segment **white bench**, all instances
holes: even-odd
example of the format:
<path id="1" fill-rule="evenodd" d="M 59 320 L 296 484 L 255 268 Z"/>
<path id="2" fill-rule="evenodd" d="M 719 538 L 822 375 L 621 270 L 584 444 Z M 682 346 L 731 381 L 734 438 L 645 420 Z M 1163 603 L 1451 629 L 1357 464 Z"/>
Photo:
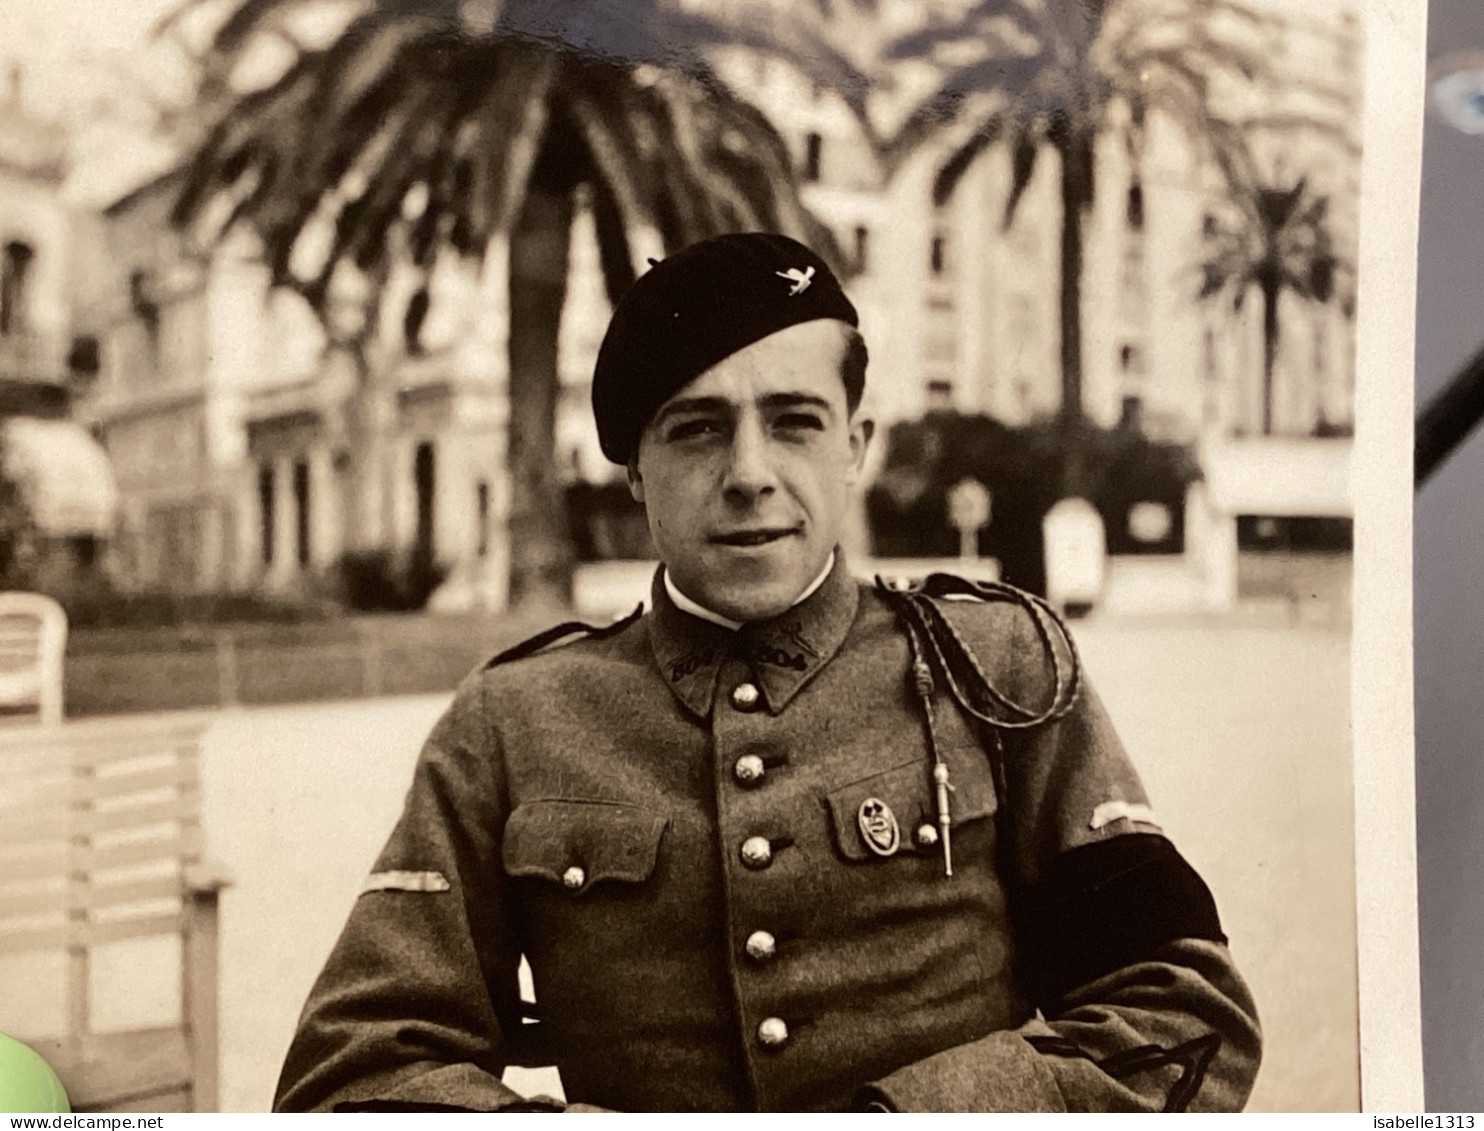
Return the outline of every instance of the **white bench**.
<path id="1" fill-rule="evenodd" d="M 67 619 L 58 602 L 40 594 L 20 592 L 0 592 L 0 713 L 0 722 L 26 722 L 59 723 L 63 716 L 63 664 L 67 633 Z"/>
<path id="2" fill-rule="evenodd" d="M 217 1109 L 217 902 L 225 880 L 203 865 L 198 752 L 206 721 L 114 718 L 0 729 L 0 961 L 14 978 L 16 962 L 58 976 L 60 1007 L 47 1033 L 16 1033 L 53 1064 L 78 1111 L 213 1111 Z M 104 947 L 154 938 L 173 956 L 178 939 L 179 1017 L 174 1023 L 122 1028 L 95 1026 L 95 959 Z"/>

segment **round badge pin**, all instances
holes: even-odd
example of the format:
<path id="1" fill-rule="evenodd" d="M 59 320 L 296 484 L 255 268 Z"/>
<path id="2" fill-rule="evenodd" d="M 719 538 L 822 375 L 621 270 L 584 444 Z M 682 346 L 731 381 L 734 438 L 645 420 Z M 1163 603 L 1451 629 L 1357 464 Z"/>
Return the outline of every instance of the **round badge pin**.
<path id="1" fill-rule="evenodd" d="M 858 810 L 858 825 L 868 849 L 879 856 L 888 857 L 896 853 L 900 845 L 900 827 L 895 815 L 887 804 L 879 798 L 869 797 L 862 802 Z"/>

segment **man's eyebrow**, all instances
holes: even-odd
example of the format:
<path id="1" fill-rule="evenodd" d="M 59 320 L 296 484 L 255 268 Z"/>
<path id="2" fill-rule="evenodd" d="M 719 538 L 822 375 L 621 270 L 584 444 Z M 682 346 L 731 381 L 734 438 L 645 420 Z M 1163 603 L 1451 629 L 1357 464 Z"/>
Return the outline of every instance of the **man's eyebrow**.
<path id="1" fill-rule="evenodd" d="M 671 400 L 659 409 L 654 419 L 656 426 L 672 416 L 692 413 L 709 414 L 727 414 L 734 410 L 734 403 L 723 397 L 685 397 Z M 798 392 L 778 392 L 765 395 L 758 403 L 765 409 L 774 411 L 791 408 L 812 407 L 827 412 L 833 407 L 827 399 L 813 394 Z"/>
<path id="2" fill-rule="evenodd" d="M 661 423 L 670 416 L 688 413 L 720 413 L 730 410 L 730 403 L 723 397 L 689 397 L 671 400 L 661 407 L 656 414 L 654 423 Z"/>
<path id="3" fill-rule="evenodd" d="M 813 394 L 782 392 L 768 395 L 762 398 L 761 403 L 763 407 L 772 409 L 806 407 L 815 407 L 829 412 L 832 407 L 828 400 Z"/>

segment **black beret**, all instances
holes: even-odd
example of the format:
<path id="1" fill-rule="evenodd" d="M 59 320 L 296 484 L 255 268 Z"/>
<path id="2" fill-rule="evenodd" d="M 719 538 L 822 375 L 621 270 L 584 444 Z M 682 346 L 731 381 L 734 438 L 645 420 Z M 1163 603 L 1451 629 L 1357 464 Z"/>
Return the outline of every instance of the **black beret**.
<path id="1" fill-rule="evenodd" d="M 692 245 L 657 263 L 634 283 L 616 307 L 598 354 L 593 378 L 592 401 L 602 451 L 613 463 L 627 463 L 654 413 L 683 386 L 731 354 L 787 327 L 819 319 L 835 319 L 858 327 L 858 314 L 823 259 L 799 242 L 775 233 L 728 234 Z"/>

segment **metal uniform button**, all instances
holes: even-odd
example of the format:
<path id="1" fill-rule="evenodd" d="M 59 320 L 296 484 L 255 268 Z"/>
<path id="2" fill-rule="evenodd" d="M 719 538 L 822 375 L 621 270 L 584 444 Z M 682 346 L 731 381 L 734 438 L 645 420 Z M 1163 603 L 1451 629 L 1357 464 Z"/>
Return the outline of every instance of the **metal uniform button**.
<path id="1" fill-rule="evenodd" d="M 750 711 L 755 709 L 760 701 L 760 691 L 753 683 L 742 683 L 733 690 L 731 697 L 732 704 L 739 711 Z"/>
<path id="2" fill-rule="evenodd" d="M 768 962 L 776 956 L 776 939 L 771 933 L 763 930 L 758 930 L 749 935 L 745 944 L 745 950 L 749 957 L 758 962 Z"/>
<path id="3" fill-rule="evenodd" d="M 931 847 L 936 845 L 939 840 L 939 832 L 932 824 L 924 823 L 916 830 L 915 841 L 921 847 Z"/>
<path id="4" fill-rule="evenodd" d="M 562 877 L 562 883 L 568 890 L 575 891 L 579 889 L 584 885 L 586 878 L 584 869 L 579 866 L 572 866 L 565 871 Z"/>
<path id="5" fill-rule="evenodd" d="M 777 1048 L 785 1044 L 789 1037 L 787 1025 L 782 1019 L 775 1017 L 769 1017 L 760 1023 L 757 1032 L 758 1040 L 764 1047 Z"/>
<path id="6" fill-rule="evenodd" d="M 746 839 L 741 845 L 740 854 L 743 863 L 750 868 L 759 869 L 767 867 L 771 863 L 772 855 L 772 845 L 766 837 L 754 836 Z"/>
<path id="7" fill-rule="evenodd" d="M 739 758 L 734 767 L 734 774 L 737 781 L 744 785 L 754 785 L 764 777 L 766 768 L 762 758 L 754 754 L 748 754 Z"/>

